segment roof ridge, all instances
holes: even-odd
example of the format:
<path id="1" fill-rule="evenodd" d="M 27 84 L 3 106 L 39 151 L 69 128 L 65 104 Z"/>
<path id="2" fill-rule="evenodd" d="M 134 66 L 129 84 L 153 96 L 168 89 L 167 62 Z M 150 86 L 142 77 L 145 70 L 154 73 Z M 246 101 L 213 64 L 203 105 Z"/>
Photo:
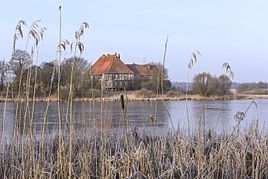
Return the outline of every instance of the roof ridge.
<path id="1" fill-rule="evenodd" d="M 135 73 L 132 69 L 131 70 L 128 65 L 123 62 L 119 57 L 118 59 L 121 63 L 125 65 L 126 69 L 127 67 L 129 71 L 130 70 L 130 73 L 131 71 L 134 75 Z M 117 58 L 117 57 L 116 56 L 116 58 Z"/>

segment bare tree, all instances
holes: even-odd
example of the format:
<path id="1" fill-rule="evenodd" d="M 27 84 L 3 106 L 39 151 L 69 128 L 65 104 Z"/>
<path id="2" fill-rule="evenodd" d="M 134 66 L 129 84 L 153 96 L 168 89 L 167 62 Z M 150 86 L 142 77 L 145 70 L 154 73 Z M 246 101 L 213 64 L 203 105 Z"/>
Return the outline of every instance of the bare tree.
<path id="1" fill-rule="evenodd" d="M 13 80 L 15 89 L 13 90 L 17 91 L 19 87 L 20 80 L 24 80 L 22 79 L 24 75 L 23 74 L 32 64 L 32 59 L 28 52 L 24 50 L 17 49 L 12 55 L 12 57 L 9 63 L 13 74 Z"/>
<path id="2" fill-rule="evenodd" d="M 192 90 L 193 92 L 201 95 L 206 96 L 210 95 L 209 89 L 209 85 L 211 81 L 212 77 L 209 73 L 204 73 L 206 72 L 199 74 L 198 75 L 194 77 L 193 81 Z"/>
<path id="3" fill-rule="evenodd" d="M 3 91 L 4 89 L 4 80 L 5 82 L 6 78 L 7 73 L 6 75 L 8 68 L 8 67 L 5 61 L 3 60 L 1 61 L 0 62 L 0 91 Z"/>
<path id="4" fill-rule="evenodd" d="M 230 86 L 231 88 L 232 83 L 230 79 L 227 75 L 222 75 L 217 78 L 217 77 L 205 72 L 204 72 L 195 76 L 193 80 L 193 84 L 192 89 L 193 93 L 203 95 L 201 96 L 220 95 L 225 95 L 229 92 Z"/>
<path id="5" fill-rule="evenodd" d="M 90 89 L 90 72 L 89 74 L 90 65 L 89 65 L 87 60 L 83 58 L 77 57 L 70 57 L 72 58 L 65 59 L 62 64 L 61 81 L 61 85 L 64 86 L 68 86 L 70 85 L 71 77 L 71 72 L 73 75 L 73 80 L 72 84 L 74 88 L 74 95 L 77 97 L 82 97 L 86 91 L 86 90 Z"/>

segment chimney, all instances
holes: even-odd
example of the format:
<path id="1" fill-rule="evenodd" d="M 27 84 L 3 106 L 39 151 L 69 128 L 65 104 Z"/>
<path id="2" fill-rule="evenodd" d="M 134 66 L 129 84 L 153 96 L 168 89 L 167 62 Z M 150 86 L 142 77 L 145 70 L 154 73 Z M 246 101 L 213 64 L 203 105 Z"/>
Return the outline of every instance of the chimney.
<path id="1" fill-rule="evenodd" d="M 120 53 L 116 54 L 116 57 L 120 59 L 120 54 L 118 54 Z"/>

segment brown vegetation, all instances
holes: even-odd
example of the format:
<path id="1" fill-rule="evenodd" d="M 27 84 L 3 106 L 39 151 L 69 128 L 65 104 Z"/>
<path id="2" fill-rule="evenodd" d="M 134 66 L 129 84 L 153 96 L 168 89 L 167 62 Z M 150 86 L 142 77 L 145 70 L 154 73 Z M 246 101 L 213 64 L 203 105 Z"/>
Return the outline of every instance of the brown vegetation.
<path id="1" fill-rule="evenodd" d="M 1 154 L 1 159 L 0 172 L 1 176 L 9 178 L 126 178 L 130 177 L 137 178 L 222 178 L 268 178 L 267 168 L 268 162 L 267 146 L 268 142 L 265 134 L 259 132 L 257 127 L 241 133 L 233 132 L 229 134 L 224 134 L 218 135 L 210 131 L 204 135 L 193 134 L 189 138 L 182 133 L 168 134 L 161 136 L 146 135 L 142 136 L 137 129 L 132 130 L 127 133 L 91 132 L 90 137 L 86 133 L 81 136 L 76 135 L 71 141 L 68 136 L 63 137 L 55 136 L 46 138 L 44 143 L 34 138 L 23 139 L 21 142 L 14 146 L 10 144 L 6 145 L 4 153 Z M 72 145 L 70 157 L 69 145 Z"/>

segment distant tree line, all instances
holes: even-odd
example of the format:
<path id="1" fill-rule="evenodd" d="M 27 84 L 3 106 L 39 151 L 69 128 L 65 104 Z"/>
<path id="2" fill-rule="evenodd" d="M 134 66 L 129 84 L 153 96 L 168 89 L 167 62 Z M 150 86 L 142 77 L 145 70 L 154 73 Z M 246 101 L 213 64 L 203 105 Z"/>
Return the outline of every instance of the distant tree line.
<path id="1" fill-rule="evenodd" d="M 231 88 L 232 84 L 232 83 L 228 76 L 226 75 L 220 75 L 219 77 L 215 76 L 213 76 L 209 73 L 204 72 L 195 76 L 193 80 L 192 87 L 192 93 L 197 94 L 204 96 L 223 95 L 225 95 L 229 93 L 229 89 Z"/>
<path id="2" fill-rule="evenodd" d="M 4 96 L 9 85 L 9 97 L 24 96 L 28 93 L 30 97 L 34 95 L 37 97 L 46 97 L 50 95 L 57 95 L 58 86 L 58 82 L 60 79 L 60 93 L 62 98 L 67 98 L 69 93 L 71 73 L 73 69 L 73 83 L 71 87 L 73 90 L 73 97 L 81 98 L 85 97 L 100 96 L 100 83 L 94 83 L 91 77 L 91 66 L 86 59 L 78 57 L 72 57 L 64 59 L 59 66 L 57 61 L 44 62 L 39 65 L 33 65 L 32 56 L 24 50 L 16 50 L 13 54 L 11 60 L 6 62 L 5 60 L 0 61 L 0 92 L 2 96 Z M 162 66 L 158 64 L 154 64 L 155 68 L 149 71 L 150 78 L 143 81 L 136 85 L 136 89 L 145 88 L 154 92 L 160 92 L 162 78 L 164 81 L 164 90 L 167 91 L 171 88 L 171 82 L 168 80 L 167 69 L 163 70 Z"/>
<path id="3" fill-rule="evenodd" d="M 2 95 L 6 93 L 7 86 L 9 83 L 9 94 L 13 97 L 20 95 L 22 96 L 29 92 L 29 96 L 34 94 L 38 97 L 45 97 L 49 95 L 49 93 L 53 94 L 57 93 L 58 83 L 58 76 L 60 79 L 61 91 L 63 96 L 70 87 L 70 79 L 72 67 L 73 65 L 73 89 L 75 97 L 84 97 L 89 94 L 88 90 L 90 90 L 91 86 L 90 65 L 87 60 L 83 58 L 73 57 L 67 58 L 62 61 L 59 69 L 57 61 L 44 62 L 40 65 L 32 65 L 32 58 L 30 54 L 23 50 L 16 50 L 12 57 L 10 61 L 6 62 L 3 59 L 0 63 L 0 91 Z M 57 74 L 60 72 L 60 75 Z"/>
<path id="4" fill-rule="evenodd" d="M 268 83 L 263 82 L 259 82 L 257 83 L 243 83 L 239 85 L 237 90 L 238 90 L 239 93 L 247 93 L 251 94 L 249 93 L 256 94 L 268 94 Z"/>

